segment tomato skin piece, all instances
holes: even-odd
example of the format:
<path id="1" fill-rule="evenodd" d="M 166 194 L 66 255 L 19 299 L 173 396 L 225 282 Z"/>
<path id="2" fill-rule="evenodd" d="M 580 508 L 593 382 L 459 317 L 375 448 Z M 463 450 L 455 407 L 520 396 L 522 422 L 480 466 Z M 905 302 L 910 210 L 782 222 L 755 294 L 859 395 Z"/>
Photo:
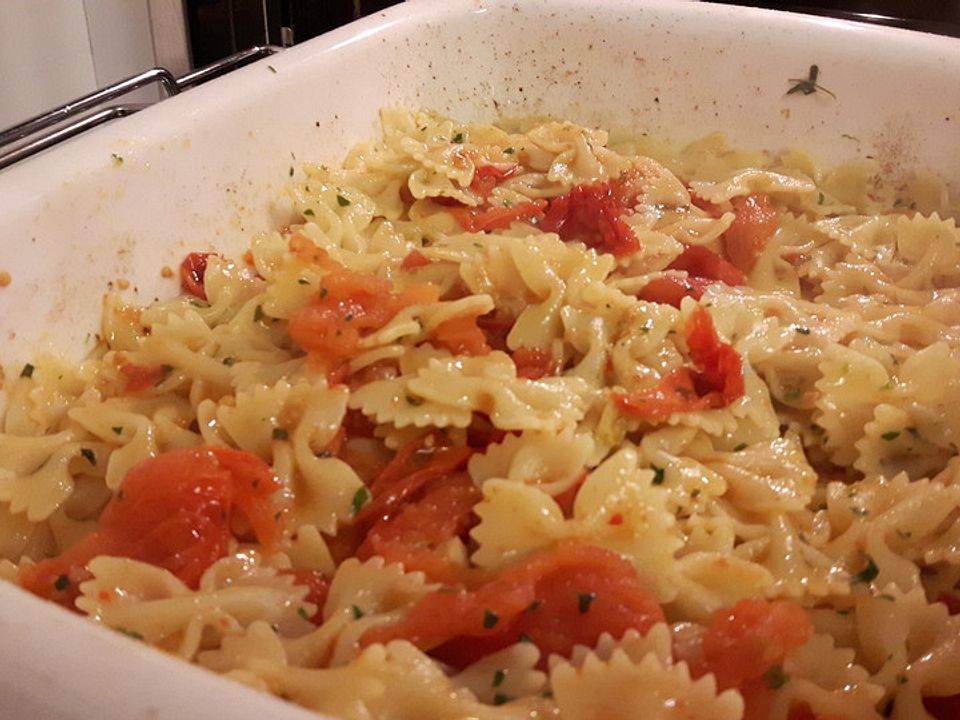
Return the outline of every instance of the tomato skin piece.
<path id="1" fill-rule="evenodd" d="M 417 250 L 413 250 L 407 254 L 401 262 L 400 269 L 407 272 L 411 272 L 423 267 L 430 265 L 433 262 Z"/>
<path id="2" fill-rule="evenodd" d="M 514 163 L 504 168 L 494 165 L 487 165 L 475 168 L 473 180 L 470 185 L 470 189 L 485 199 L 490 195 L 493 190 L 503 181 L 513 176 L 518 171 L 520 166 Z"/>
<path id="3" fill-rule="evenodd" d="M 696 300 L 700 299 L 705 289 L 714 283 L 715 281 L 697 277 L 680 278 L 669 276 L 663 276 L 650 281 L 642 288 L 638 294 L 639 299 L 649 302 L 667 304 L 679 309 L 683 298 L 690 297 Z"/>
<path id="4" fill-rule="evenodd" d="M 130 393 L 134 393 L 157 386 L 165 379 L 168 373 L 167 369 L 161 366 L 149 367 L 140 366 L 130 363 L 125 363 L 119 367 L 119 372 L 127 378 L 124 388 L 124 392 Z"/>
<path id="5" fill-rule="evenodd" d="M 543 232 L 556 232 L 564 242 L 578 241 L 600 252 L 612 254 L 616 257 L 624 257 L 639 251 L 639 243 L 634 233 L 622 218 L 633 213 L 622 184 L 617 181 L 609 181 L 575 186 L 569 192 L 552 199 L 539 226 Z"/>
<path id="6" fill-rule="evenodd" d="M 456 355 L 480 356 L 489 354 L 491 349 L 483 332 L 478 325 L 476 316 L 465 316 L 450 319 L 437 326 L 433 334 L 433 342 Z"/>
<path id="7" fill-rule="evenodd" d="M 613 393 L 610 399 L 622 413 L 652 421 L 662 421 L 674 413 L 726 407 L 745 393 L 742 359 L 733 347 L 719 340 L 709 313 L 701 306 L 696 309 L 687 322 L 685 333 L 690 357 L 696 368 L 696 373 L 687 367 L 674 370 L 653 387 L 629 393 Z"/>
<path id="8" fill-rule="evenodd" d="M 173 450 L 145 461 L 128 472 L 117 495 L 109 502 L 100 517 L 95 531 L 60 555 L 21 571 L 19 581 L 22 586 L 38 595 L 57 601 L 65 600 L 63 594 L 53 592 L 54 582 L 63 574 L 75 584 L 89 577 L 85 565 L 96 555 L 111 555 L 132 558 L 170 570 L 189 586 L 196 587 L 200 577 L 209 565 L 226 554 L 235 518 L 243 518 L 269 553 L 276 545 L 282 532 L 282 519 L 268 498 L 281 487 L 268 466 L 253 454 L 221 447 L 202 446 L 195 448 Z"/>
<path id="9" fill-rule="evenodd" d="M 542 217 L 546 201 L 538 199 L 533 201 L 520 203 L 511 207 L 487 206 L 475 208 L 461 206 L 451 207 L 448 211 L 461 226 L 469 232 L 482 232 L 487 230 L 506 229 L 514 222 L 538 219 Z"/>
<path id="10" fill-rule="evenodd" d="M 209 257 L 215 253 L 194 253 L 187 254 L 181 264 L 180 271 L 181 287 L 184 293 L 194 296 L 202 300 L 207 300 L 204 283 L 204 279 Z"/>
<path id="11" fill-rule="evenodd" d="M 746 279 L 743 273 L 735 266 L 707 248 L 700 246 L 688 246 L 668 267 L 668 269 L 682 270 L 687 272 L 690 276 L 723 283 L 730 286 L 746 285 Z"/>
<path id="12" fill-rule="evenodd" d="M 744 599 L 729 607 L 717 611 L 710 626 L 703 632 L 702 643 L 704 665 L 702 671 L 714 673 L 720 690 L 742 687 L 746 682 L 761 679 L 766 672 L 782 663 L 789 652 L 805 644 L 813 631 L 804 610 L 792 602 L 757 599 Z"/>
<path id="13" fill-rule="evenodd" d="M 539 647 L 542 653 L 540 666 L 545 668 L 548 654 L 555 653 L 567 656 L 576 644 L 593 645 L 603 631 L 619 637 L 630 627 L 644 633 L 665 618 L 652 593 L 642 584 L 631 564 L 608 550 L 567 541 L 533 555 L 489 579 L 485 578 L 473 589 L 434 592 L 421 599 L 402 620 L 393 625 L 374 628 L 363 637 L 363 644 L 405 638 L 442 660 L 458 667 L 462 667 L 525 636 Z"/>
<path id="14" fill-rule="evenodd" d="M 444 545 L 449 541 L 466 533 L 475 523 L 472 507 L 482 498 L 480 493 L 466 473 L 456 473 L 442 476 L 430 484 L 422 498 L 403 507 L 396 515 L 378 520 L 369 531 L 356 552 L 357 559 L 364 560 L 376 555 L 384 558 L 386 563 L 403 562 L 405 571 L 423 571 L 430 582 L 457 583 L 463 579 L 464 569 L 444 553 Z"/>
<path id="15" fill-rule="evenodd" d="M 280 575 L 288 575 L 293 577 L 295 585 L 307 586 L 308 592 L 303 601 L 316 605 L 317 609 L 315 613 L 310 619 L 314 624 L 320 625 L 323 620 L 323 610 L 329 590 L 331 582 L 323 573 L 318 570 L 302 568 L 289 568 L 276 571 Z"/>
<path id="16" fill-rule="evenodd" d="M 691 200 L 691 204 L 707 213 L 707 214 L 716 219 L 721 217 L 724 213 L 723 208 L 719 205 L 705 199 L 697 195 L 688 189 Z"/>
<path id="17" fill-rule="evenodd" d="M 541 348 L 519 348 L 511 354 L 516 368 L 517 377 L 532 380 L 537 380 L 557 372 L 552 356 L 548 351 Z"/>
<path id="18" fill-rule="evenodd" d="M 383 327 L 403 308 L 413 304 L 437 301 L 440 295 L 433 285 L 416 285 L 405 288 L 401 293 L 394 293 L 390 283 L 381 279 L 350 271 L 341 266 L 324 276 L 320 291 L 302 308 L 290 318 L 289 327 L 291 338 L 310 355 L 312 360 L 332 372 L 360 352 L 359 344 L 362 337 Z M 344 378 L 335 374 L 333 378 L 341 382 Z"/>
<path id="19" fill-rule="evenodd" d="M 722 237 L 725 254 L 733 265 L 745 274 L 749 274 L 755 265 L 758 257 L 779 226 L 779 215 L 773 205 L 769 195 L 762 193 L 734 198 L 732 202 L 736 217 Z"/>

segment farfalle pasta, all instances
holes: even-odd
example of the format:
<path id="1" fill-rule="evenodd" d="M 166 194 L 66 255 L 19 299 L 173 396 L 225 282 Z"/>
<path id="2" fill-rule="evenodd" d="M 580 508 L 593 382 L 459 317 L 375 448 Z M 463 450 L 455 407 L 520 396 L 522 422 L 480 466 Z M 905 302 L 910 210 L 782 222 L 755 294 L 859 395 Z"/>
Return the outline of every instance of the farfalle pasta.
<path id="1" fill-rule="evenodd" d="M 138 309 L 112 293 L 104 299 L 100 347 L 77 368 L 47 356 L 6 372 L 7 408 L 0 424 L 0 577 L 106 627 L 287 701 L 346 720 L 490 718 L 769 720 L 944 720 L 960 713 L 960 459 L 960 240 L 947 195 L 926 175 L 888 182 L 869 161 L 825 170 L 799 150 L 774 155 L 731 150 L 718 134 L 682 147 L 644 137 L 612 142 L 605 131 L 552 120 L 490 127 L 396 107 L 382 112 L 382 135 L 351 150 L 341 166 L 308 166 L 290 182 L 289 198 L 298 213 L 284 228 L 256 236 L 242 259 L 196 251 L 182 261 L 180 296 Z"/>

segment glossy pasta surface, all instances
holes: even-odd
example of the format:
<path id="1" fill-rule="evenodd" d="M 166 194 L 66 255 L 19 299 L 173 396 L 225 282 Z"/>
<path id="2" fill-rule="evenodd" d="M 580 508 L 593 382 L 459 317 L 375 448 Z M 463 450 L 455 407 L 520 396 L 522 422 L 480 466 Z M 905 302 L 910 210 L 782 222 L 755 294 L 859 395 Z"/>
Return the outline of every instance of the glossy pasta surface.
<path id="1" fill-rule="evenodd" d="M 106 296 L 99 351 L 76 368 L 49 356 L 7 372 L 8 409 L 0 424 L 0 577 L 166 652 L 322 713 L 348 719 L 562 718 L 568 720 L 954 719 L 960 706 L 960 465 L 960 238 L 947 192 L 922 173 L 890 182 L 869 161 L 826 170 L 798 150 L 774 155 L 731 150 L 718 135 L 682 147 L 549 120 L 499 127 L 462 123 L 422 111 L 387 109 L 381 137 L 354 147 L 340 167 L 310 166 L 298 171 L 288 190 L 297 215 L 282 229 L 256 237 L 243 259 L 193 252 L 180 267 L 181 296 L 140 309 Z"/>

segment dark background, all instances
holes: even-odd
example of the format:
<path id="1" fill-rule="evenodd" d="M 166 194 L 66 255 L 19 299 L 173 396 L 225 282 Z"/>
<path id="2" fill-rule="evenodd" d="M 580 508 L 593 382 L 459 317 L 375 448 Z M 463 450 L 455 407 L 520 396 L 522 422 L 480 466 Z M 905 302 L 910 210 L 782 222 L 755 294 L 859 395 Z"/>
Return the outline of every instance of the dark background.
<path id="1" fill-rule="evenodd" d="M 294 43 L 303 41 L 399 2 L 401 0 L 187 0 L 186 5 L 194 67 L 199 67 L 254 45 L 284 45 L 281 28 L 287 27 Z M 755 0 L 715 0 L 724 4 L 745 5 L 833 16 L 904 27 L 960 37 L 960 2 L 953 0 L 800 0 L 783 2 Z"/>

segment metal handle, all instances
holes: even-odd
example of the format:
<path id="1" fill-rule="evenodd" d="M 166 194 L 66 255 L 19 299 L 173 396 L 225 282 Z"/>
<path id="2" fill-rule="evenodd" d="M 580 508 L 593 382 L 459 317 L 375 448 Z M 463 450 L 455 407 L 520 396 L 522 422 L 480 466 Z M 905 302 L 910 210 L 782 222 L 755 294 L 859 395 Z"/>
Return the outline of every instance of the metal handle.
<path id="1" fill-rule="evenodd" d="M 250 48 L 177 78 L 168 70 L 161 67 L 153 68 L 76 99 L 0 132 L 0 170 L 60 142 L 111 120 L 130 115 L 148 106 L 148 104 L 124 104 L 108 106 L 87 115 L 78 116 L 118 97 L 157 82 L 168 98 L 184 90 L 212 79 L 251 62 L 277 52 L 279 48 L 267 45 Z M 71 118 L 77 118 L 67 125 L 60 125 Z"/>

